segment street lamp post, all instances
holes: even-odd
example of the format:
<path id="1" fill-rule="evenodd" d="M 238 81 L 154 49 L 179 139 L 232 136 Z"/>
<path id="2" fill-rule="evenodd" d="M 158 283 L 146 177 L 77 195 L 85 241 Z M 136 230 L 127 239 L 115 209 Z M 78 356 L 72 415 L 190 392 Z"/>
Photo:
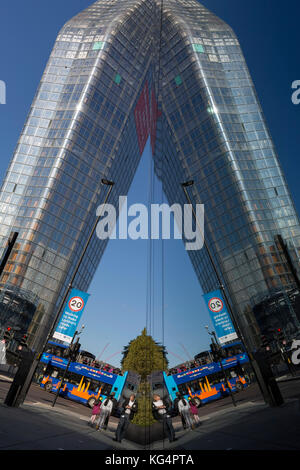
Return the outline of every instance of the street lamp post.
<path id="1" fill-rule="evenodd" d="M 262 394 L 266 402 L 270 404 L 270 406 L 279 406 L 284 402 L 277 384 L 272 373 L 271 368 L 266 366 L 265 359 L 256 354 L 254 358 L 253 354 L 248 350 L 247 343 L 242 334 L 228 298 L 221 278 L 211 252 L 205 240 L 203 232 L 198 220 L 190 197 L 186 188 L 193 186 L 195 181 L 190 180 L 181 184 L 187 200 L 191 206 L 193 215 L 198 228 L 202 236 L 204 246 L 206 249 L 210 262 L 215 274 L 229 311 L 232 322 L 249 358 L 250 363 L 254 372 Z"/>
<path id="2" fill-rule="evenodd" d="M 190 197 L 186 188 L 192 186 L 193 186 L 194 182 L 195 181 L 191 180 L 181 184 L 184 191 L 186 198 L 192 209 L 192 211 L 195 221 L 203 239 L 203 243 L 208 255 L 210 262 L 215 274 L 220 288 L 224 297 L 226 303 L 230 312 L 231 319 L 234 325 L 236 332 L 244 344 L 245 342 L 232 310 L 227 294 L 217 268 L 210 249 L 207 244 L 202 230 L 200 226 Z"/>
<path id="3" fill-rule="evenodd" d="M 46 346 L 49 340 L 53 335 L 56 324 L 70 292 L 73 286 L 76 276 L 78 272 L 87 250 L 91 240 L 94 234 L 98 224 L 103 214 L 103 210 L 97 217 L 93 227 L 87 240 L 81 255 L 76 265 L 75 269 L 64 296 L 61 302 L 56 316 L 51 329 L 48 335 L 44 346 L 43 351 L 44 352 Z M 110 181 L 106 179 L 102 179 L 101 182 L 104 185 L 109 186 L 109 190 L 107 192 L 103 205 L 105 205 L 110 195 L 114 182 Z"/>
<path id="4" fill-rule="evenodd" d="M 102 211 L 97 217 L 81 255 L 77 263 L 74 271 L 58 310 L 49 333 L 47 337 L 41 352 L 35 355 L 35 357 L 31 365 L 28 369 L 25 379 L 22 378 L 22 383 L 14 384 L 14 381 L 7 395 L 17 395 L 12 398 L 6 400 L 8 406 L 19 406 L 24 401 L 30 386 L 31 382 L 43 353 L 45 351 L 48 341 L 53 335 L 56 325 L 68 296 L 76 277 L 91 240 L 94 234 L 98 224 L 104 212 Z M 102 184 L 109 187 L 103 205 L 105 205 L 111 193 L 114 182 L 108 180 L 103 178 L 101 181 Z M 17 394 L 13 391 L 17 389 Z"/>
<path id="5" fill-rule="evenodd" d="M 2 274 L 9 259 L 11 253 L 14 247 L 16 241 L 19 234 L 18 232 L 11 232 L 11 233 L 7 242 L 7 245 L 3 256 L 1 260 L 0 267 L 0 279 L 2 275 Z"/>

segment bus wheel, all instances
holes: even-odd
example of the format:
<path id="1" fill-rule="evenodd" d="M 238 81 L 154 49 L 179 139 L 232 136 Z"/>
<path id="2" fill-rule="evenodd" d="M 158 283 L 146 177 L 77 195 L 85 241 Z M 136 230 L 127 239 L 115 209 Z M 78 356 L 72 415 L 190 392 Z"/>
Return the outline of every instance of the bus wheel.
<path id="1" fill-rule="evenodd" d="M 239 381 L 237 381 L 235 387 L 236 385 L 236 389 L 238 392 L 243 390 L 243 384 Z"/>
<path id="2" fill-rule="evenodd" d="M 198 398 L 194 398 L 194 400 L 196 404 L 196 405 L 199 409 L 202 405 L 202 403 L 201 399 Z"/>
<path id="3" fill-rule="evenodd" d="M 91 408 L 93 408 L 94 404 L 96 400 L 95 397 L 91 397 L 87 402 L 87 405 Z"/>
<path id="4" fill-rule="evenodd" d="M 48 383 L 47 381 L 44 387 L 47 392 L 51 392 L 52 388 L 52 383 L 48 381 Z"/>

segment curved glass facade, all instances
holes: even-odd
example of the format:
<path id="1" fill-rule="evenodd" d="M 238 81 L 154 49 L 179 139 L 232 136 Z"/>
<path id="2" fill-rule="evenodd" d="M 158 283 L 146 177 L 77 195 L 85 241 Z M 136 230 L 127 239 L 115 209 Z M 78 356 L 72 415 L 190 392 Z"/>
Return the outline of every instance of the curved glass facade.
<path id="1" fill-rule="evenodd" d="M 299 222 L 246 64 L 238 40 L 230 27 L 194 0 L 164 0 L 161 19 L 161 2 L 157 0 L 99 0 L 67 23 L 59 33 L 20 137 L 0 193 L 0 246 L 3 251 L 10 233 L 15 230 L 19 235 L 1 279 L 1 287 L 32 293 L 34 305 L 28 330 L 31 344 L 38 348 L 45 337 L 95 220 L 96 209 L 106 196 L 100 181 L 104 177 L 115 182 L 111 203 L 117 205 L 119 195 L 127 194 L 147 139 L 150 134 L 156 173 L 161 180 L 169 203 L 186 203 L 181 183 L 192 178 L 195 182 L 190 192 L 193 202 L 205 204 L 206 221 L 205 236 L 225 284 L 241 328 L 254 346 L 258 334 L 273 325 L 276 314 L 266 323 L 266 305 L 274 303 L 288 335 L 299 330 L 298 288 L 300 237 Z M 107 244 L 94 237 L 75 282 L 77 288 L 87 290 Z M 205 249 L 189 253 L 196 273 L 205 292 L 218 288 Z M 287 246 L 290 262 L 288 262 L 278 234 Z"/>
<path id="2" fill-rule="evenodd" d="M 295 334 L 300 327 L 299 294 L 299 254 L 300 240 L 299 221 L 284 178 L 271 137 L 237 38 L 231 28 L 196 2 L 170 0 L 165 3 L 166 7 L 163 18 L 162 71 L 162 100 L 163 114 L 162 135 L 168 137 L 162 140 L 161 176 L 168 199 L 172 202 L 178 201 L 180 196 L 180 181 L 195 180 L 190 195 L 193 202 L 205 204 L 205 236 L 229 295 L 241 329 L 249 340 L 251 346 L 255 346 L 260 332 L 266 333 L 279 326 L 285 329 L 287 336 Z M 188 252 L 205 293 L 214 290 L 218 285 L 204 250 Z M 277 314 L 270 315 L 266 322 L 267 310 L 263 305 L 275 303 Z M 279 234 L 282 239 L 291 258 L 291 266 L 278 239 Z M 276 301 L 279 295 L 281 302 Z"/>

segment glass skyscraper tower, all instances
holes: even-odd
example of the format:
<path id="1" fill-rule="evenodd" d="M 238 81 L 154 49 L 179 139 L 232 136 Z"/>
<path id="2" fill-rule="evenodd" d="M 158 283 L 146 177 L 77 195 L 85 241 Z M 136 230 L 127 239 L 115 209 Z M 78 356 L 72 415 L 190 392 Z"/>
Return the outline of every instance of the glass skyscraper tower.
<path id="1" fill-rule="evenodd" d="M 170 204 L 187 202 L 180 183 L 189 180 L 195 181 L 189 192 L 193 203 L 205 204 L 205 237 L 227 290 L 241 329 L 254 347 L 259 334 L 279 324 L 289 336 L 300 330 L 299 277 L 300 232 L 299 221 L 239 43 L 231 28 L 195 0 L 99 0 L 64 25 L 59 34 L 42 78 L 1 189 L 0 202 L 0 246 L 3 254 L 11 232 L 17 232 L 18 236 L 1 278 L 1 303 L 0 326 L 12 321 L 28 331 L 31 345 L 38 348 L 48 331 L 95 220 L 96 208 L 104 200 L 105 192 L 99 181 L 104 177 L 115 182 L 110 203 L 117 205 L 119 195 L 127 194 L 148 138 L 150 136 L 155 170 Z M 75 282 L 77 288 L 87 290 L 107 243 L 94 237 Z M 215 290 L 218 285 L 205 249 L 188 252 L 204 292 Z"/>

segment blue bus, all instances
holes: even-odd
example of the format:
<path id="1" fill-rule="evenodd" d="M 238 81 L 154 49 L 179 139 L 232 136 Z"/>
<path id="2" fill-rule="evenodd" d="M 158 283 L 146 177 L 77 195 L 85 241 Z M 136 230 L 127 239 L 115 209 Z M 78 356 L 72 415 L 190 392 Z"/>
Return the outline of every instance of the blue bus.
<path id="1" fill-rule="evenodd" d="M 77 357 L 76 362 L 71 362 L 60 391 L 60 396 L 85 404 L 92 408 L 96 399 L 103 399 L 113 393 L 117 402 L 123 397 L 128 397 L 131 393 L 135 393 L 138 386 L 138 382 L 132 373 L 125 372 L 123 373 L 118 369 L 113 368 L 112 366 L 98 363 L 93 359 L 96 357 L 89 353 L 81 351 Z M 68 363 L 68 359 L 64 357 L 65 345 L 49 341 L 45 353 L 42 355 L 38 372 L 38 381 L 41 387 L 50 392 L 56 392 L 61 383 L 64 372 Z"/>
<path id="2" fill-rule="evenodd" d="M 212 361 L 210 352 L 208 351 L 206 357 L 206 364 L 203 364 L 203 356 L 202 359 L 202 364 L 195 367 L 189 368 L 182 366 L 182 370 L 178 367 L 176 373 L 174 369 L 167 373 L 163 372 L 164 383 L 170 399 L 174 401 L 178 392 L 183 395 L 187 399 L 194 399 L 198 407 L 209 402 L 229 395 L 227 381 L 233 393 L 243 390 L 249 383 L 248 369 L 249 365 L 249 359 L 243 347 L 242 343 L 237 342 L 226 346 L 222 346 L 227 355 L 222 361 L 222 365 L 228 379 L 225 380 L 220 363 Z"/>

